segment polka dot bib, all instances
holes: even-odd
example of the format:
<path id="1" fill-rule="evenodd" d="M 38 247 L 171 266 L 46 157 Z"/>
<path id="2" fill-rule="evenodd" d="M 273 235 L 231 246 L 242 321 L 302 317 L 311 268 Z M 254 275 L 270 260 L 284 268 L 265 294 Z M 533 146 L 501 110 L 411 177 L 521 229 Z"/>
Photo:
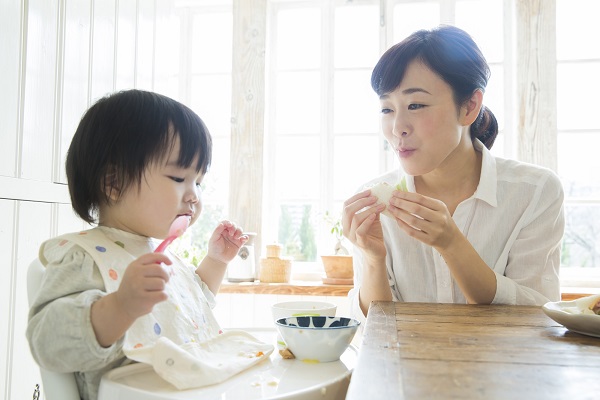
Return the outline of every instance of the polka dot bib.
<path id="1" fill-rule="evenodd" d="M 197 278 L 194 269 L 169 252 L 173 264 L 166 267 L 171 275 L 165 289 L 169 299 L 155 305 L 151 313 L 138 318 L 125 334 L 123 352 L 129 358 L 136 361 L 151 364 L 159 375 L 180 389 L 203 386 L 220 382 L 261 360 L 273 351 L 273 346 L 262 343 L 244 332 L 222 334 L 218 324 L 212 313 L 208 296 L 212 299 L 212 295 L 206 285 Z M 124 241 L 112 241 L 99 227 L 90 230 L 61 236 L 61 243 L 74 242 L 92 256 L 101 274 L 108 293 L 115 292 L 118 288 L 127 266 L 142 254 L 134 255 L 128 252 L 128 243 Z"/>

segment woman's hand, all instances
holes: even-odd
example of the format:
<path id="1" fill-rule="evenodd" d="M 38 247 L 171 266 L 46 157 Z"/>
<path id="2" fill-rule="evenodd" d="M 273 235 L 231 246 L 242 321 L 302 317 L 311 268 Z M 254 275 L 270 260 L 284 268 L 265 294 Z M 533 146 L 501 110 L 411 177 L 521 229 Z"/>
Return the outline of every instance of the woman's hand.
<path id="1" fill-rule="evenodd" d="M 217 227 L 209 240 L 207 256 L 217 261 L 227 264 L 238 254 L 240 247 L 248 241 L 248 236 L 243 234 L 242 229 L 238 227 L 233 223 L 229 221 L 222 221 Z"/>
<path id="2" fill-rule="evenodd" d="M 433 247 L 441 253 L 445 250 L 450 248 L 455 240 L 463 235 L 456 225 L 446 205 L 442 201 L 431 198 L 415 193 L 400 191 L 395 191 L 391 199 L 388 208 L 389 212 L 395 217 L 399 227 L 410 236 L 424 243 Z"/>
<path id="3" fill-rule="evenodd" d="M 380 260 L 385 258 L 386 252 L 383 239 L 383 234 L 379 215 L 385 208 L 385 204 L 376 204 L 377 198 L 371 195 L 370 190 L 366 190 L 356 194 L 344 202 L 344 207 L 342 217 L 342 224 L 344 235 L 352 243 L 362 251 L 367 260 Z"/>

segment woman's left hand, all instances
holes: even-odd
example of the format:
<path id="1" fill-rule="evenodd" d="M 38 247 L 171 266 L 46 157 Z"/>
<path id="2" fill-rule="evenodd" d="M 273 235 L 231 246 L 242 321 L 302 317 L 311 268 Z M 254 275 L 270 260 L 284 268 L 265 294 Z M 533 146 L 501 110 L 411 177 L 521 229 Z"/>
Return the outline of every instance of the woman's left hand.
<path id="1" fill-rule="evenodd" d="M 243 234 L 243 230 L 230 221 L 225 220 L 220 223 L 215 230 L 209 240 L 207 256 L 226 264 L 230 262 L 238 253 L 240 247 L 248 241 L 248 236 Z"/>
<path id="2" fill-rule="evenodd" d="M 450 247 L 453 243 L 454 239 L 462 235 L 451 216 L 446 204 L 439 200 L 424 196 L 417 193 L 400 191 L 396 191 L 390 201 L 390 205 L 388 209 L 395 217 L 399 227 L 410 236 L 420 241 L 433 247 L 440 252 Z"/>

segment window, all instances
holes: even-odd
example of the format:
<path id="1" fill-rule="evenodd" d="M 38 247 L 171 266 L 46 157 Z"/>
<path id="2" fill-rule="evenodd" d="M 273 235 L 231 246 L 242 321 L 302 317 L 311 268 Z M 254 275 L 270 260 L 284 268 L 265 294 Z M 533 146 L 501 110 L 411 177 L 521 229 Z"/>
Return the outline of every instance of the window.
<path id="1" fill-rule="evenodd" d="M 517 158 L 517 122 L 515 84 L 518 66 L 515 60 L 515 3 L 510 0 L 324 0 L 268 0 L 267 59 L 264 159 L 255 162 L 264 167 L 263 244 L 277 241 L 284 245 L 284 255 L 319 266 L 319 255 L 333 252 L 334 240 L 326 214 L 339 215 L 343 201 L 362 183 L 399 165 L 388 149 L 379 128 L 379 103 L 370 86 L 370 74 L 381 53 L 416 29 L 452 23 L 468 31 L 480 46 L 492 70 L 484 101 L 497 117 L 501 131 L 491 152 L 501 157 Z M 567 285 L 589 285 L 590 271 L 600 278 L 600 181 L 594 175 L 600 164 L 593 151 L 600 146 L 600 123 L 595 116 L 595 95 L 600 89 L 600 47 L 583 38 L 598 37 L 600 29 L 594 18 L 600 11 L 596 0 L 556 0 L 556 48 L 557 102 L 556 107 L 558 138 L 556 161 L 565 190 L 567 227 L 563 246 L 562 275 Z M 199 6 L 200 2 L 189 0 L 178 11 L 178 28 L 181 47 L 175 83 L 179 97 L 202 116 L 216 139 L 213 171 L 206 177 L 205 210 L 202 218 L 210 218 L 209 228 L 226 211 L 229 180 L 229 154 L 231 73 L 232 17 L 231 4 Z"/>
<path id="2" fill-rule="evenodd" d="M 268 213 L 264 234 L 283 243 L 285 254 L 301 261 L 318 262 L 318 254 L 333 254 L 334 237 L 328 233 L 330 227 L 326 214 L 335 217 L 340 213 L 342 202 L 356 190 L 359 184 L 388 168 L 383 139 L 378 130 L 378 101 L 370 87 L 370 72 L 379 56 L 379 2 L 346 6 L 333 2 L 314 1 L 312 2 L 274 2 L 272 8 L 269 46 L 273 49 L 269 63 L 269 112 L 268 116 L 269 148 L 265 182 L 275 182 L 267 190 Z"/>
<path id="3" fill-rule="evenodd" d="M 169 31 L 174 43 L 179 43 L 180 51 L 168 61 L 172 64 L 173 73 L 168 91 L 175 98 L 187 105 L 199 115 L 207 126 L 213 138 L 213 154 L 211 166 L 202 184 L 203 209 L 199 219 L 186 234 L 180 246 L 181 251 L 190 248 L 189 258 L 193 261 L 201 260 L 207 248 L 208 240 L 214 229 L 227 213 L 230 176 L 230 138 L 232 52 L 232 12 L 230 2 L 184 1 L 176 3 Z"/>
<path id="4" fill-rule="evenodd" d="M 270 147 L 266 153 L 270 159 L 265 182 L 274 182 L 266 197 L 271 214 L 266 216 L 270 236 L 279 240 L 287 251 L 287 255 L 303 261 L 317 261 L 317 254 L 330 254 L 333 250 L 333 236 L 328 234 L 330 226 L 324 216 L 328 213 L 335 216 L 340 214 L 343 201 L 354 193 L 362 183 L 399 166 L 379 130 L 379 100 L 370 87 L 370 74 L 381 53 L 417 29 L 434 27 L 442 23 L 456 24 L 471 33 L 486 55 L 492 71 L 485 102 L 498 118 L 501 131 L 492 151 L 497 155 L 511 156 L 510 141 L 504 139 L 503 128 L 512 123 L 506 116 L 504 110 L 511 107 L 505 76 L 513 71 L 505 65 L 505 32 L 503 19 L 483 20 L 477 16 L 484 12 L 503 16 L 503 0 L 463 0 L 459 1 L 388 1 L 386 10 L 380 9 L 380 1 L 345 2 L 341 1 L 273 1 L 270 18 L 270 57 L 268 131 Z"/>
<path id="5" fill-rule="evenodd" d="M 600 279 L 600 235 L 600 180 L 596 175 L 600 169 L 600 160 L 597 155 L 597 150 L 600 146 L 600 122 L 597 117 L 597 94 L 600 89 L 600 46 L 585 39 L 600 36 L 600 28 L 595 17 L 600 14 L 600 3 L 592 0 L 582 0 L 574 1 L 558 0 L 556 6 L 557 110 L 558 146 L 558 172 L 564 185 L 566 200 L 566 230 L 563 248 L 562 261 L 564 282 L 573 286 L 585 286 L 591 277 Z"/>

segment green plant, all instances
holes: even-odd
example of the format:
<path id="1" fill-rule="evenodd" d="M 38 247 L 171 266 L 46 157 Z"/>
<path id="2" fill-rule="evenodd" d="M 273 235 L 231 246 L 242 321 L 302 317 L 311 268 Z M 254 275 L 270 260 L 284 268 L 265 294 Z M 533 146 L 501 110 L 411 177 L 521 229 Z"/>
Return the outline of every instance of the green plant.
<path id="1" fill-rule="evenodd" d="M 347 248 L 343 244 L 344 237 L 343 234 L 343 227 L 341 221 L 341 216 L 335 217 L 330 214 L 329 211 L 326 211 L 324 217 L 325 221 L 329 224 L 330 228 L 330 232 L 334 237 L 336 241 L 334 249 L 334 255 L 349 255 Z"/>
<path id="2" fill-rule="evenodd" d="M 296 261 L 315 261 L 317 252 L 315 237 L 313 229 L 312 216 L 313 217 L 312 206 L 308 204 L 293 205 L 289 205 L 282 204 L 279 222 L 278 240 L 283 246 L 283 254 L 288 257 L 292 258 Z"/>

